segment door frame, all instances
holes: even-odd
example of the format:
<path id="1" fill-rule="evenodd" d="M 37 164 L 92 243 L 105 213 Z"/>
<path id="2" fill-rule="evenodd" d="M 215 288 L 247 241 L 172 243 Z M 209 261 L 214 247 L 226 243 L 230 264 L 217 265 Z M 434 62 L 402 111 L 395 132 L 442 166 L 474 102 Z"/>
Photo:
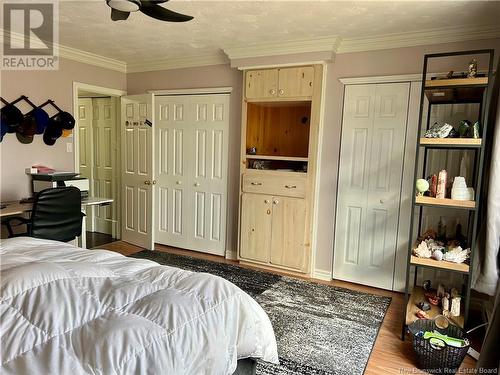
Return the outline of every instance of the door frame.
<path id="1" fill-rule="evenodd" d="M 222 87 L 192 88 L 186 89 L 169 89 L 147 90 L 146 93 L 151 93 L 154 97 L 159 96 L 179 96 L 206 95 L 229 94 L 229 114 L 228 118 L 229 122 L 228 133 L 228 157 L 230 152 L 230 142 L 231 122 L 231 106 L 233 86 L 224 86 Z M 226 219 L 225 248 L 225 259 L 236 259 L 235 254 L 230 250 L 232 237 L 231 228 L 232 220 L 230 220 L 230 212 L 229 207 L 233 197 L 233 193 L 230 188 L 231 176 L 231 171 L 230 160 L 228 160 L 227 169 L 228 178 L 226 184 Z M 156 199 L 157 189 L 153 189 L 153 198 Z M 156 177 L 156 169 L 153 169 L 153 176 Z M 238 229 L 238 219 L 236 219 L 236 226 Z M 157 229 L 153 228 L 153 234 Z M 236 194 L 239 200 L 239 193 Z M 154 209 L 153 211 L 153 217 L 155 214 Z M 153 159 L 156 157 L 153 154 Z"/>
<path id="2" fill-rule="evenodd" d="M 80 170 L 79 146 L 80 147 L 79 139 L 78 104 L 80 90 L 108 96 L 116 100 L 115 113 L 118 140 L 117 143 L 121 146 L 121 141 L 119 132 L 120 128 L 120 121 L 121 114 L 120 97 L 127 94 L 127 92 L 123 90 L 117 89 L 94 85 L 76 81 L 73 81 L 73 114 L 75 118 L 75 126 L 72 133 L 74 161 L 74 172 L 79 174 Z M 116 235 L 119 239 L 121 236 L 121 232 L 120 225 L 117 225 L 117 231 Z M 117 166 L 118 170 L 121 170 L 121 158 L 117 157 Z M 121 210 L 119 208 L 116 213 L 120 224 L 121 222 Z M 94 207 L 89 207 L 92 211 L 91 215 L 94 215 Z M 120 188 L 121 186 L 120 180 L 117 183 Z M 120 198 L 120 191 L 118 194 L 118 201 Z M 82 231 L 86 231 L 86 228 L 82 228 Z"/>
<path id="3" fill-rule="evenodd" d="M 420 99 L 420 93 L 422 74 L 404 74 L 406 75 L 374 76 L 346 78 L 339 78 L 344 94 L 346 85 L 367 84 L 400 83 L 405 82 L 409 83 L 410 87 L 406 128 L 405 147 L 402 175 L 397 239 L 396 242 L 396 251 L 394 265 L 394 274 L 392 288 L 393 291 L 404 291 L 408 242 L 407 233 L 409 233 L 411 209 L 411 195 L 413 191 L 413 181 L 415 153 L 414 149 L 414 145 L 416 141 L 418 125 L 418 107 Z M 334 211 L 334 231 L 333 246 L 331 268 L 331 278 L 335 279 L 334 268 L 334 259 L 336 228 L 338 197 L 338 189 L 340 165 L 340 156 L 337 168 L 337 178 Z M 341 123 L 343 123 L 344 115 L 342 110 Z M 342 130 L 341 128 L 340 141 L 342 145 Z M 342 95 L 342 102 L 346 98 Z"/>

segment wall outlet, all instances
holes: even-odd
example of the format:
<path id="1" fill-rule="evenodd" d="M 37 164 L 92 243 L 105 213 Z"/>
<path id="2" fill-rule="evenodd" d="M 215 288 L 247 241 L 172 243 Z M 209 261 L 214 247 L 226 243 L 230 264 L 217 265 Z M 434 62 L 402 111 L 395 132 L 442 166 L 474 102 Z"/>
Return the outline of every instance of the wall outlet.
<path id="1" fill-rule="evenodd" d="M 73 143 L 68 143 L 66 144 L 67 148 L 67 153 L 72 153 L 73 151 Z"/>
<path id="2" fill-rule="evenodd" d="M 38 173 L 38 169 L 36 168 L 31 167 L 29 168 L 25 168 L 25 173 L 29 175 Z"/>

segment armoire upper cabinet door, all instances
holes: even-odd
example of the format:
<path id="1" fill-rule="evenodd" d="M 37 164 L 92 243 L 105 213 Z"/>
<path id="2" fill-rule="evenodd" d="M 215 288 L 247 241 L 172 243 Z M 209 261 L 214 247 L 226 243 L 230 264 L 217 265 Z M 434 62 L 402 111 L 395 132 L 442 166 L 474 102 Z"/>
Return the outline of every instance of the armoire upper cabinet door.
<path id="1" fill-rule="evenodd" d="M 277 96 L 278 88 L 278 69 L 265 69 L 263 70 L 252 70 L 246 72 L 245 83 L 246 84 L 245 95 L 247 99 L 259 99 L 272 98 Z"/>
<path id="2" fill-rule="evenodd" d="M 278 69 L 279 74 L 278 97 L 310 97 L 313 95 L 314 69 L 311 65 L 306 67 L 298 67 L 282 68 Z"/>

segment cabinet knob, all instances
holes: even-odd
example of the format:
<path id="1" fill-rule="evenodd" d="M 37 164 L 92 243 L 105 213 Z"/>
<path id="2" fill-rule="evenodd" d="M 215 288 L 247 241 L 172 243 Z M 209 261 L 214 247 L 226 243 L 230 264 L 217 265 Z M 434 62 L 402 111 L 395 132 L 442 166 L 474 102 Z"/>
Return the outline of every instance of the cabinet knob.
<path id="1" fill-rule="evenodd" d="M 381 198 L 379 202 L 381 203 L 379 204 L 384 204 L 385 201 L 382 199 Z"/>
<path id="2" fill-rule="evenodd" d="M 290 189 L 295 189 L 298 187 L 295 185 L 285 185 L 285 188 Z"/>
<path id="3" fill-rule="evenodd" d="M 271 95 L 276 95 L 276 89 L 270 89 L 269 92 Z"/>
<path id="4" fill-rule="evenodd" d="M 270 215 L 271 214 L 271 210 L 269 209 L 267 209 L 267 214 Z"/>
<path id="5" fill-rule="evenodd" d="M 154 185 L 158 182 L 155 180 L 154 180 L 152 181 L 152 185 Z"/>
<path id="6" fill-rule="evenodd" d="M 256 186 L 261 186 L 262 184 L 262 182 L 251 182 L 251 185 Z"/>
<path id="7" fill-rule="evenodd" d="M 283 95 L 284 93 L 284 89 L 280 89 L 279 91 L 279 95 Z"/>
<path id="8" fill-rule="evenodd" d="M 199 187 L 200 185 L 201 184 L 197 182 L 195 183 L 194 184 L 195 187 Z"/>
<path id="9" fill-rule="evenodd" d="M 273 202 L 273 204 L 277 205 L 278 203 L 279 205 L 279 202 L 276 198 Z"/>
<path id="10" fill-rule="evenodd" d="M 143 182 L 145 183 L 144 184 L 149 186 L 150 184 L 151 186 L 151 181 L 147 180 Z"/>
<path id="11" fill-rule="evenodd" d="M 179 180 L 177 181 L 176 182 L 177 185 L 182 185 L 182 181 Z"/>
<path id="12" fill-rule="evenodd" d="M 264 201 L 265 204 L 269 204 L 271 202 L 267 199 L 265 200 Z"/>

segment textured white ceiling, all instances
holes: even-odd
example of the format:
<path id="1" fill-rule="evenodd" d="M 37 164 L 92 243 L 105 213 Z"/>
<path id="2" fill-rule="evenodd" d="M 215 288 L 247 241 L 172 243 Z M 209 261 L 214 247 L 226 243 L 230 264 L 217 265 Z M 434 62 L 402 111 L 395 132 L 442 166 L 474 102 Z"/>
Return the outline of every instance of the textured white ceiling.
<path id="1" fill-rule="evenodd" d="M 462 1 L 279 1 L 274 0 L 258 1 L 243 1 L 171 0 L 163 5 L 175 11 L 195 16 L 194 20 L 186 23 L 172 23 L 157 21 L 138 12 L 131 14 L 128 20 L 115 22 L 110 20 L 110 10 L 104 0 L 79 1 L 65 0 L 60 2 L 60 44 L 130 63 L 144 61 L 222 53 L 222 48 L 267 42 L 276 42 L 337 35 L 343 38 L 366 37 L 391 33 L 407 32 L 444 27 L 498 25 L 500 17 L 500 2 Z"/>

